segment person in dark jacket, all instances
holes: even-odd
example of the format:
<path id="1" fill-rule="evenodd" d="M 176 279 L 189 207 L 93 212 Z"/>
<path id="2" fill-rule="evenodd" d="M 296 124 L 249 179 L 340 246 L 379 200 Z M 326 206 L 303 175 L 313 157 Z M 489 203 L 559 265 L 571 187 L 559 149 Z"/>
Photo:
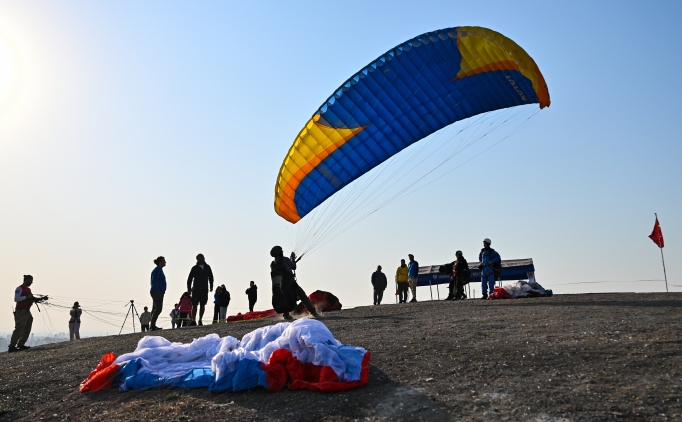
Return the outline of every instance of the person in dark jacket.
<path id="1" fill-rule="evenodd" d="M 70 312 L 69 328 L 70 336 L 70 341 L 79 340 L 80 338 L 79 330 L 81 322 L 81 318 L 82 310 L 79 305 L 79 302 L 75 302 Z"/>
<path id="2" fill-rule="evenodd" d="M 191 318 L 192 319 L 191 326 L 197 325 L 196 319 L 197 307 L 199 311 L 199 318 L 198 325 L 203 325 L 202 320 L 205 310 L 205 306 L 208 300 L 208 293 L 213 291 L 213 287 L 214 277 L 210 266 L 205 262 L 205 258 L 203 254 L 196 255 L 197 264 L 191 270 L 187 282 L 187 291 L 191 292 L 192 302 L 193 306 Z"/>
<path id="3" fill-rule="evenodd" d="M 452 300 L 459 300 L 466 299 L 466 296 L 464 292 L 464 285 L 469 282 L 470 272 L 468 264 L 461 251 L 456 251 L 456 260 L 453 264 L 453 273 L 450 280 L 454 281 L 455 292 L 454 296 Z"/>
<path id="4" fill-rule="evenodd" d="M 225 285 L 221 285 L 221 291 L 218 297 L 220 308 L 219 314 L 220 322 L 226 322 L 227 313 L 227 309 L 231 300 L 230 292 L 226 289 Z"/>
<path id="5" fill-rule="evenodd" d="M 212 323 L 215 324 L 219 322 L 220 306 L 220 304 L 219 297 L 222 289 L 220 285 L 215 289 L 214 298 L 214 310 L 213 319 Z"/>
<path id="6" fill-rule="evenodd" d="M 298 285 L 295 274 L 297 260 L 294 252 L 291 253 L 290 258 L 285 257 L 281 246 L 276 246 L 271 249 L 270 254 L 274 258 L 270 265 L 271 269 L 271 276 L 276 274 L 282 276 L 282 286 L 289 286 L 292 295 L 297 299 L 301 300 L 308 311 L 314 317 L 320 317 L 315 308 L 303 289 Z M 294 310 L 295 306 L 289 312 L 283 312 L 283 317 L 288 320 L 293 320 L 289 313 Z"/>
<path id="7" fill-rule="evenodd" d="M 162 268 L 166 266 L 165 258 L 163 256 L 159 256 L 153 261 L 157 266 L 153 271 L 151 275 L 151 285 L 150 292 L 153 302 L 151 317 L 151 331 L 161 330 L 161 328 L 155 325 L 163 307 L 163 301 L 166 289 L 166 279 Z"/>
<path id="8" fill-rule="evenodd" d="M 378 265 L 376 271 L 372 274 L 371 281 L 374 290 L 373 301 L 373 305 L 380 305 L 382 300 L 384 291 L 387 287 L 387 278 L 385 274 L 381 271 L 382 269 L 381 265 Z"/>
<path id="9" fill-rule="evenodd" d="M 248 297 L 249 307 L 249 312 L 253 312 L 253 309 L 255 304 L 257 300 L 257 286 L 256 286 L 254 281 L 250 281 L 250 287 L 246 290 L 245 294 L 246 293 Z"/>

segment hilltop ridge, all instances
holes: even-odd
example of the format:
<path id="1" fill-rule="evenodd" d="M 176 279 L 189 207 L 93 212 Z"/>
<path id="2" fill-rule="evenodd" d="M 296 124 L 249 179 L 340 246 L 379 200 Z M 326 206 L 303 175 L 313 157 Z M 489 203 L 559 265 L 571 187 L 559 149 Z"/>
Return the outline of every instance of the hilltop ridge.
<path id="1" fill-rule="evenodd" d="M 23 352 L 0 354 L 0 420 L 203 420 L 228 417 L 233 420 L 402 420 L 596 420 L 618 418 L 651 420 L 680 417 L 682 408 L 682 293 L 620 294 L 557 295 L 553 297 L 496 301 L 430 302 L 369 306 L 327 313 L 322 320 L 340 342 L 361 346 L 372 352 L 369 383 L 364 387 L 341 393 L 329 394 L 287 390 L 272 394 L 260 388 L 244 392 L 213 394 L 204 389 L 117 392 L 113 390 L 84 394 L 78 393 L 78 385 L 96 365 L 103 353 L 111 350 L 118 355 L 133 350 L 142 334 L 90 338 L 75 342 L 48 344 Z M 256 328 L 281 321 L 276 318 L 157 332 L 172 341 L 188 342 L 212 332 L 239 338 Z"/>

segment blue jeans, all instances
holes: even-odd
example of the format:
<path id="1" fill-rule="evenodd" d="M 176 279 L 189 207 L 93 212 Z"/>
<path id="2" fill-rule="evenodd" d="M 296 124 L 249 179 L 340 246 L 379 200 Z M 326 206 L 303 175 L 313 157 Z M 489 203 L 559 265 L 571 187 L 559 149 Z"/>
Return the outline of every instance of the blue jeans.
<path id="1" fill-rule="evenodd" d="M 482 283 L 482 294 L 485 295 L 492 294 L 494 290 L 495 284 L 495 280 L 494 273 L 490 273 L 492 274 L 486 276 L 482 275 L 481 277 Z M 489 293 L 486 293 L 487 289 L 489 289 Z"/>

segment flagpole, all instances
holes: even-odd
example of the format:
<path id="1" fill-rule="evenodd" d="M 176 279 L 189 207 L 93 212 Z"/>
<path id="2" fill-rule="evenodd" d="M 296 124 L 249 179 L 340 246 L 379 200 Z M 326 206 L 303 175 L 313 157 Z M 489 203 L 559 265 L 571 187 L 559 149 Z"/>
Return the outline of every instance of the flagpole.
<path id="1" fill-rule="evenodd" d="M 666 285 L 666 292 L 669 292 L 668 287 L 666 270 L 665 265 L 664 257 L 663 252 L 663 248 L 659 246 L 659 248 L 661 252 L 663 269 L 664 271 L 664 277 Z M 655 213 L 656 220 L 658 221 L 657 218 L 657 213 Z M 659 236 L 659 242 L 660 240 L 660 234 Z M 660 226 L 660 221 L 659 223 L 659 228 Z"/>

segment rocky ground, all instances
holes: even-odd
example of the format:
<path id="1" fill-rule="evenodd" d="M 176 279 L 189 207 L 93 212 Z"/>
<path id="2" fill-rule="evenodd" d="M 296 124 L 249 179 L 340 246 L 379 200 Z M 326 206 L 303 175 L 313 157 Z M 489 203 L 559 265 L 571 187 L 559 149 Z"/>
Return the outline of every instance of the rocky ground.
<path id="1" fill-rule="evenodd" d="M 324 394 L 305 391 L 268 392 L 260 389 L 237 393 L 213 394 L 204 389 L 118 392 L 114 390 L 83 394 L 77 388 L 107 350 L 119 354 L 134 350 L 140 334 L 85 339 L 77 342 L 44 345 L 25 352 L 0 354 L 0 420 L 48 420 L 203 421 L 223 419 L 241 420 L 332 421 L 363 420 L 494 420 L 549 421 L 626 419 L 631 420 L 682 419 L 682 293 L 664 294 L 596 294 L 499 301 L 430 302 L 364 307 L 325 314 L 322 319 L 339 341 L 364 347 L 372 352 L 370 379 L 365 387 L 341 393 Z M 278 321 L 264 320 L 161 331 L 169 340 L 186 342 L 212 332 L 239 337 L 256 328 Z"/>

